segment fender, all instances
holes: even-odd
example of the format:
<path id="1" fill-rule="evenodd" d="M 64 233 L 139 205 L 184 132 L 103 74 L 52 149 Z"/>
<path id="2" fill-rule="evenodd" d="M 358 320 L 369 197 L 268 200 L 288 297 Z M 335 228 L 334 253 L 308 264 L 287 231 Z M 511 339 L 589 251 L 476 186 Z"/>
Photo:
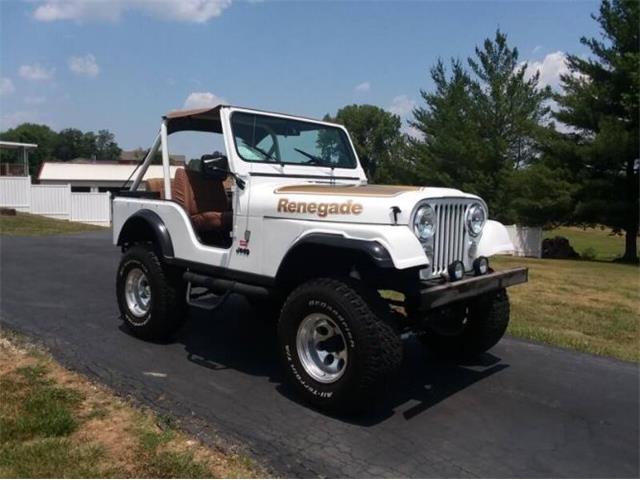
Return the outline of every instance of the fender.
<path id="1" fill-rule="evenodd" d="M 390 254 L 386 248 L 377 241 L 348 238 L 337 234 L 323 233 L 313 233 L 303 237 L 294 244 L 289 250 L 281 263 L 281 267 L 286 264 L 288 258 L 300 247 L 304 245 L 314 245 L 338 248 L 348 250 L 355 250 L 364 253 L 378 268 L 395 268 Z"/>
<path id="2" fill-rule="evenodd" d="M 505 226 L 497 221 L 488 220 L 484 227 L 477 251 L 478 256 L 484 256 L 489 257 L 496 254 L 503 253 L 512 253 L 515 249 Z"/>
<path id="3" fill-rule="evenodd" d="M 158 214 L 148 209 L 143 209 L 138 211 L 126 220 L 118 236 L 117 245 L 122 246 L 129 241 L 139 239 L 154 240 L 164 258 L 174 258 L 174 251 L 170 235 L 164 223 Z"/>

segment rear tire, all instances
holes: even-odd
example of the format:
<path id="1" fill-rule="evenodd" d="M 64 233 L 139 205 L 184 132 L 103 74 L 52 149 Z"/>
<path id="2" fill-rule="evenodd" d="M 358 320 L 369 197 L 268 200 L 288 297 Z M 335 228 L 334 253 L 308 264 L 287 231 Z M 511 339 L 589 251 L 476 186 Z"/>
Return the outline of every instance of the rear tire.
<path id="1" fill-rule="evenodd" d="M 445 318 L 444 321 L 454 322 L 460 327 L 448 326 L 449 331 L 444 331 L 434 322 L 427 326 L 426 332 L 419 337 L 429 350 L 442 357 L 457 359 L 465 359 L 473 357 L 485 352 L 498 343 L 503 336 L 509 323 L 510 309 L 508 297 L 505 288 L 481 296 L 465 304 L 457 307 L 456 318 Z"/>
<path id="2" fill-rule="evenodd" d="M 129 331 L 134 335 L 142 339 L 160 341 L 165 340 L 169 337 L 183 324 L 186 314 L 186 287 L 179 273 L 162 264 L 154 250 L 149 246 L 140 244 L 128 249 L 123 255 L 118 269 L 116 285 L 117 297 L 122 320 Z"/>
<path id="3" fill-rule="evenodd" d="M 301 397 L 311 404 L 321 409 L 337 413 L 352 413 L 363 410 L 372 405 L 372 398 L 383 383 L 398 367 L 402 358 L 402 345 L 399 337 L 389 324 L 385 306 L 375 291 L 371 291 L 352 279 L 318 278 L 304 283 L 291 293 L 283 306 L 278 325 L 279 343 L 287 379 Z"/>

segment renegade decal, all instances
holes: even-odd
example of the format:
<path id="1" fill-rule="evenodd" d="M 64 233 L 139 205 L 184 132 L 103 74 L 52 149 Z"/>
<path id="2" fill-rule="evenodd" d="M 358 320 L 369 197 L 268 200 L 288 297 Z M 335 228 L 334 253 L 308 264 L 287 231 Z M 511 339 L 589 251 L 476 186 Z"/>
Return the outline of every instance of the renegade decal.
<path id="1" fill-rule="evenodd" d="M 306 202 L 302 201 L 298 202 L 289 201 L 286 197 L 278 200 L 277 211 L 287 213 L 304 213 L 315 214 L 320 217 L 325 217 L 328 215 L 334 215 L 338 214 L 347 215 L 360 215 L 363 210 L 363 206 L 358 203 L 353 203 L 353 200 L 348 200 L 340 203 Z"/>

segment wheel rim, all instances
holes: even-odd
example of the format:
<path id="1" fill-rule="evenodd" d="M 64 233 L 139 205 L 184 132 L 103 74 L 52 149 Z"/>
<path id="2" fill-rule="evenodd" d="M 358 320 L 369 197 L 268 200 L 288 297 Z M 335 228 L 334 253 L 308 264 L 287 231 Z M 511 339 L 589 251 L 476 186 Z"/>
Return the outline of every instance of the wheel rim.
<path id="1" fill-rule="evenodd" d="M 344 334 L 339 326 L 327 315 L 320 313 L 313 313 L 304 318 L 298 329 L 296 342 L 299 359 L 306 373 L 315 380 L 322 383 L 332 383 L 338 380 L 345 372 L 348 361 L 348 352 Z"/>
<path id="2" fill-rule="evenodd" d="M 128 309 L 135 317 L 144 317 L 149 311 L 151 303 L 151 291 L 147 276 L 140 268 L 133 268 L 128 272 L 125 284 L 125 296 Z"/>

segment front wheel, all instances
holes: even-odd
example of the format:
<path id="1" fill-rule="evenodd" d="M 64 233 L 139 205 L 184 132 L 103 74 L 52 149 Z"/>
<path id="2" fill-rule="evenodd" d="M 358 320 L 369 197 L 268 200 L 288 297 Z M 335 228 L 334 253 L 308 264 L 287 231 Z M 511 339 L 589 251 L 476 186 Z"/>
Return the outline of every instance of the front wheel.
<path id="1" fill-rule="evenodd" d="M 451 358 L 464 359 L 473 357 L 485 352 L 498 343 L 503 336 L 508 326 L 510 313 L 509 301 L 505 288 L 497 291 L 485 294 L 466 303 L 445 307 L 431 314 L 427 319 L 427 327 L 425 333 L 419 337 L 428 349 L 440 356 Z"/>
<path id="2" fill-rule="evenodd" d="M 185 285 L 178 273 L 163 265 L 155 252 L 145 245 L 136 245 L 126 251 L 121 260 L 117 273 L 116 286 L 117 298 L 121 316 L 128 330 L 136 336 L 148 340 L 165 340 L 183 324 L 186 313 Z"/>
<path id="3" fill-rule="evenodd" d="M 306 282 L 291 293 L 283 306 L 278 325 L 279 343 L 288 381 L 306 401 L 322 409 L 338 413 L 352 413 L 370 406 L 371 398 L 386 378 L 398 368 L 402 357 L 402 345 L 399 337 L 389 325 L 384 305 L 375 291 L 370 291 L 357 282 L 347 279 L 320 278 Z"/>

